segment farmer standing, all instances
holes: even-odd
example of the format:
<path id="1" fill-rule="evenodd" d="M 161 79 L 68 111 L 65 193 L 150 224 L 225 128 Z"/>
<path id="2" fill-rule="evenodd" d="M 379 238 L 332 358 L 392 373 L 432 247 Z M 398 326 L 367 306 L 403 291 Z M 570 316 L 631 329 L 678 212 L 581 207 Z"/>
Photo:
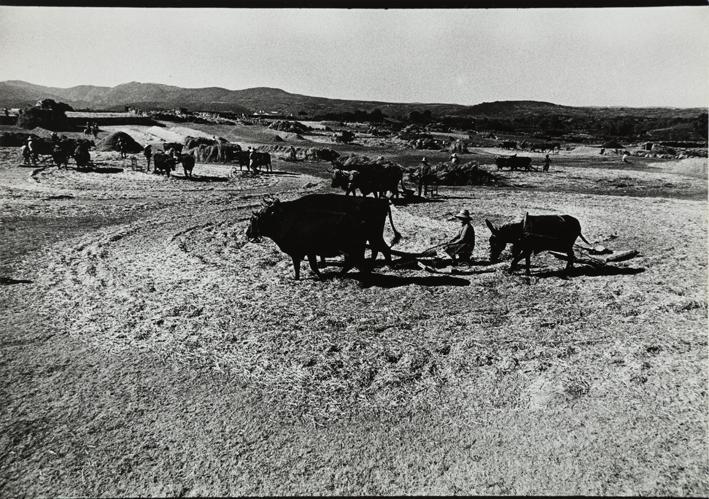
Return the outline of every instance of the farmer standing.
<path id="1" fill-rule="evenodd" d="M 543 170 L 544 172 L 548 172 L 549 170 L 549 166 L 551 161 L 548 154 L 547 153 L 544 162 Z"/>
<path id="2" fill-rule="evenodd" d="M 430 166 L 427 161 L 427 157 L 422 157 L 421 164 L 418 171 L 419 175 L 418 186 L 418 196 L 421 197 L 423 187 L 430 173 Z"/>

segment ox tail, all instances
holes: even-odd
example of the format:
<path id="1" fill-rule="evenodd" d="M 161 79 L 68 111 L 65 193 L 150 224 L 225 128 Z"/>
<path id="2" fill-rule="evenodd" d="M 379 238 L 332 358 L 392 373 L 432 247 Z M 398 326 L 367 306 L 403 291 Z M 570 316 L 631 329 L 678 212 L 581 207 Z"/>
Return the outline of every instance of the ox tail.
<path id="1" fill-rule="evenodd" d="M 392 231 L 394 232 L 394 237 L 390 245 L 391 246 L 393 246 L 399 242 L 402 236 L 401 235 L 396 229 L 394 225 L 391 211 L 391 207 L 392 206 L 388 205 L 388 217 Z"/>
<path id="2" fill-rule="evenodd" d="M 579 234 L 580 237 L 586 244 L 591 245 L 593 244 L 589 242 L 581 233 L 580 231 Z"/>

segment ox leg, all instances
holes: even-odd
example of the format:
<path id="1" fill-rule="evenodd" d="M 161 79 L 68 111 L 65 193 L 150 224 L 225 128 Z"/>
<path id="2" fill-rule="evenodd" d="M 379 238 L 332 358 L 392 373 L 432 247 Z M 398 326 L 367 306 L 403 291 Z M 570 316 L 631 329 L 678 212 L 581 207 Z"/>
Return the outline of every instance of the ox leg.
<path id="1" fill-rule="evenodd" d="M 529 252 L 527 252 L 525 256 L 526 270 L 526 275 L 528 276 L 530 275 L 531 251 Z"/>
<path id="2" fill-rule="evenodd" d="M 509 271 L 510 273 L 514 271 L 517 264 L 522 258 L 524 253 L 513 250 L 513 259 L 510 266 Z"/>
<path id="3" fill-rule="evenodd" d="M 568 259 L 566 269 L 567 271 L 572 269 L 574 264 L 575 258 L 573 247 L 570 247 L 567 251 L 567 257 Z"/>
<path id="4" fill-rule="evenodd" d="M 319 271 L 317 264 L 316 255 L 314 254 L 308 254 L 308 259 L 311 269 L 316 276 L 321 279 L 323 277 L 322 276 Z"/>
<path id="5" fill-rule="evenodd" d="M 299 280 L 300 276 L 300 263 L 302 259 L 302 256 L 291 255 L 292 258 L 294 270 L 295 280 Z"/>

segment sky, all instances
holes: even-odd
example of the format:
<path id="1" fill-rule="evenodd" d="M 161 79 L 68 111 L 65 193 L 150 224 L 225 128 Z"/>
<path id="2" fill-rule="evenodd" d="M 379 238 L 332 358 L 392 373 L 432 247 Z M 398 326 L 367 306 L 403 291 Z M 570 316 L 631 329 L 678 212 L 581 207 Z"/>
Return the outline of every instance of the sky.
<path id="1" fill-rule="evenodd" d="M 293 93 L 334 98 L 396 102 L 432 102 L 468 104 L 501 100 L 537 100 L 575 106 L 634 106 L 707 107 L 709 103 L 709 7 L 567 9 L 406 9 L 402 10 L 302 9 L 61 8 L 0 6 L 0 80 L 23 80 L 47 86 L 66 87 L 83 84 L 111 86 L 130 81 L 161 83 L 185 87 L 217 86 L 232 89 L 273 86 Z"/>

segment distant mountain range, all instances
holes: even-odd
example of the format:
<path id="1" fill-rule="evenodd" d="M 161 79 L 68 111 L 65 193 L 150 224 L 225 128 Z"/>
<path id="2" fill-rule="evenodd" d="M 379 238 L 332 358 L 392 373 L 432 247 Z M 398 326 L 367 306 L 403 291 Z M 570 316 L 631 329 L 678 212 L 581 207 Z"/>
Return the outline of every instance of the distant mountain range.
<path id="1" fill-rule="evenodd" d="M 371 101 L 333 99 L 295 94 L 279 89 L 264 87 L 236 90 L 214 87 L 192 89 L 160 84 L 131 82 L 109 87 L 82 85 L 69 88 L 46 87 L 16 80 L 0 82 L 0 107 L 13 108 L 34 106 L 39 99 L 49 98 L 68 104 L 77 110 L 123 111 L 126 106 L 146 110 L 185 108 L 190 111 L 214 111 L 251 114 L 257 112 L 293 117 L 300 120 L 317 119 L 361 121 L 378 121 L 383 116 L 411 123 L 443 122 L 447 126 L 463 129 L 493 130 L 503 133 L 523 133 L 550 137 L 568 134 L 660 140 L 684 140 L 707 141 L 707 108 L 668 108 L 572 107 L 537 101 L 507 101 L 487 102 L 471 106 L 436 103 L 394 103 Z"/>
<path id="2" fill-rule="evenodd" d="M 546 115 L 550 114 L 576 116 L 590 112 L 597 116 L 605 111 L 615 116 L 622 115 L 650 116 L 667 113 L 667 108 L 587 108 L 563 106 L 547 102 L 531 101 L 505 101 L 486 103 L 470 106 L 451 104 L 421 103 L 392 103 L 372 101 L 333 99 L 293 94 L 280 89 L 263 87 L 236 90 L 214 87 L 192 89 L 153 83 L 130 82 L 111 87 L 84 85 L 67 88 L 48 87 L 17 80 L 0 82 L 0 107 L 24 107 L 32 105 L 42 98 L 50 98 L 67 103 L 76 109 L 113 110 L 123 110 L 125 106 L 144 108 L 186 108 L 191 111 L 269 112 L 304 117 L 361 110 L 369 112 L 378 109 L 388 116 L 406 116 L 413 111 L 422 112 L 430 111 L 433 116 L 475 116 Z M 699 108 L 676 110 L 671 114 L 680 117 L 688 117 L 707 110 Z"/>

